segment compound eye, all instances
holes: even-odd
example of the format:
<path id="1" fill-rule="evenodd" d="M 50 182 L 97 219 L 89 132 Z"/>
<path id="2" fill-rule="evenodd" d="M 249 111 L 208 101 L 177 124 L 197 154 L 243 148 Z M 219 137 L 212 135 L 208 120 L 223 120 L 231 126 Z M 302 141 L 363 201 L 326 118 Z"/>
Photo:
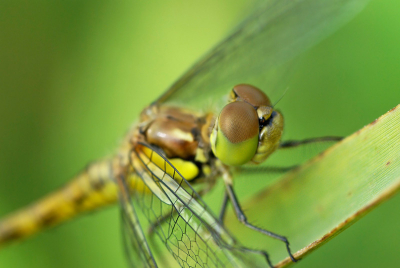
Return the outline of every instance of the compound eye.
<path id="1" fill-rule="evenodd" d="M 221 112 L 212 131 L 210 139 L 212 151 L 224 164 L 235 166 L 244 164 L 250 161 L 254 156 L 256 152 L 258 144 L 259 124 L 257 113 L 253 106 L 245 102 L 233 102 L 225 106 Z"/>
<path id="2" fill-rule="evenodd" d="M 271 106 L 271 103 L 268 97 L 259 89 L 251 85 L 245 84 L 240 84 L 235 86 L 232 90 L 233 96 L 236 96 L 236 99 L 239 99 L 246 102 L 250 104 L 254 107 L 257 108 L 261 106 Z"/>

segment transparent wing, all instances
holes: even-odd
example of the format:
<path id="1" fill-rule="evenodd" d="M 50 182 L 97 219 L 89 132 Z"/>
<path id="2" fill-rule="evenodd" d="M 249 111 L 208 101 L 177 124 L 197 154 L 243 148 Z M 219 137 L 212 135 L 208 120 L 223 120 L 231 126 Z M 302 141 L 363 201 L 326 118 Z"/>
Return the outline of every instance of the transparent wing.
<path id="1" fill-rule="evenodd" d="M 137 267 L 156 268 L 157 266 L 140 224 L 134 207 L 131 201 L 129 192 L 126 183 L 125 178 L 120 177 L 116 178 L 119 189 L 120 196 L 121 212 L 121 217 L 122 231 L 124 246 L 126 250 L 126 254 L 131 267 Z"/>
<path id="2" fill-rule="evenodd" d="M 224 228 L 214 216 L 206 205 L 185 179 L 181 175 L 156 149 L 144 144 L 137 145 L 131 155 L 131 164 L 141 180 L 146 186 L 147 191 L 138 191 L 133 194 L 133 199 L 150 223 L 154 226 L 154 230 L 181 267 L 248 267 L 252 262 L 241 252 L 234 239 Z"/>
<path id="3" fill-rule="evenodd" d="M 208 53 L 171 86 L 156 102 L 170 102 L 177 104 L 186 105 L 190 108 L 218 107 L 226 102 L 222 99 L 234 85 L 240 83 L 249 83 L 257 86 L 269 94 L 272 100 L 278 100 L 286 86 L 284 80 L 290 64 L 286 64 L 296 56 L 330 34 L 340 26 L 349 20 L 364 7 L 369 0 L 268 0 L 259 3 L 254 12 L 240 24 L 235 31 Z"/>

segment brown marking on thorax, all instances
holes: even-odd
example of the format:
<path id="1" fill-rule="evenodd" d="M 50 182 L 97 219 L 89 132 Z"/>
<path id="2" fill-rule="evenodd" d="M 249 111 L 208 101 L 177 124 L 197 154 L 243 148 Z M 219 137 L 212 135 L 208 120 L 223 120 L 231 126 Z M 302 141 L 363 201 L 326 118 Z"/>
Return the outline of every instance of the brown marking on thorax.
<path id="1" fill-rule="evenodd" d="M 139 132 L 143 135 L 145 140 L 150 144 L 154 145 L 162 149 L 165 153 L 167 157 L 172 158 L 193 159 L 195 158 L 199 148 L 209 147 L 209 126 L 212 116 L 209 114 L 205 115 L 196 114 L 188 110 L 176 107 L 164 107 L 150 106 L 142 112 Z"/>

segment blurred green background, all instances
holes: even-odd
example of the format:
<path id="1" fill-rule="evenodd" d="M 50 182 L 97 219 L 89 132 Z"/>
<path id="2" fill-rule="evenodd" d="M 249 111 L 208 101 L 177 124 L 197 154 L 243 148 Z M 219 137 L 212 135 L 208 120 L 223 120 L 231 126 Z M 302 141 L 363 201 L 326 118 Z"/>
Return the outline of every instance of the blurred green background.
<path id="1" fill-rule="evenodd" d="M 173 1 L 129 1 L 116 3 L 111 1 L 71 1 L 59 2 L 1 1 L 0 6 L 0 217 L 27 204 L 62 185 L 90 161 L 110 153 L 144 106 L 153 100 L 213 45 L 221 39 L 249 9 L 245 1 L 207 1 L 195 2 Z M 327 135 L 349 135 L 400 103 L 400 18 L 398 14 L 400 3 L 394 0 L 374 0 L 351 22 L 298 59 L 299 64 L 290 83 L 290 89 L 279 105 L 286 118 L 285 138 L 291 139 Z M 116 206 L 97 213 L 93 213 L 42 233 L 19 244 L 15 244 L 0 250 L 0 267 L 126 267 L 119 230 L 119 214 Z M 400 246 L 400 197 L 398 194 L 331 241 L 300 262 L 296 267 L 394 267 L 400 264 L 399 250 Z M 245 190 L 238 191 L 242 197 L 246 196 Z"/>

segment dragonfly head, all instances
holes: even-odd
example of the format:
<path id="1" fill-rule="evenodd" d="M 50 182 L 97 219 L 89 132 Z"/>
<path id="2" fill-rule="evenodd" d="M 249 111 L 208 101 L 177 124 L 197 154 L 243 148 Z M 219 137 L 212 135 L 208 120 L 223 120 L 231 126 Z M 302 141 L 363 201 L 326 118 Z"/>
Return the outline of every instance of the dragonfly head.
<path id="1" fill-rule="evenodd" d="M 222 110 L 217 118 L 210 136 L 211 147 L 214 154 L 226 165 L 236 166 L 244 164 L 250 161 L 257 163 L 261 163 L 274 151 L 278 148 L 280 139 L 283 131 L 283 117 L 278 111 L 274 110 L 268 97 L 259 89 L 253 86 L 245 84 L 241 84 L 234 87 L 229 96 L 229 102 Z"/>

